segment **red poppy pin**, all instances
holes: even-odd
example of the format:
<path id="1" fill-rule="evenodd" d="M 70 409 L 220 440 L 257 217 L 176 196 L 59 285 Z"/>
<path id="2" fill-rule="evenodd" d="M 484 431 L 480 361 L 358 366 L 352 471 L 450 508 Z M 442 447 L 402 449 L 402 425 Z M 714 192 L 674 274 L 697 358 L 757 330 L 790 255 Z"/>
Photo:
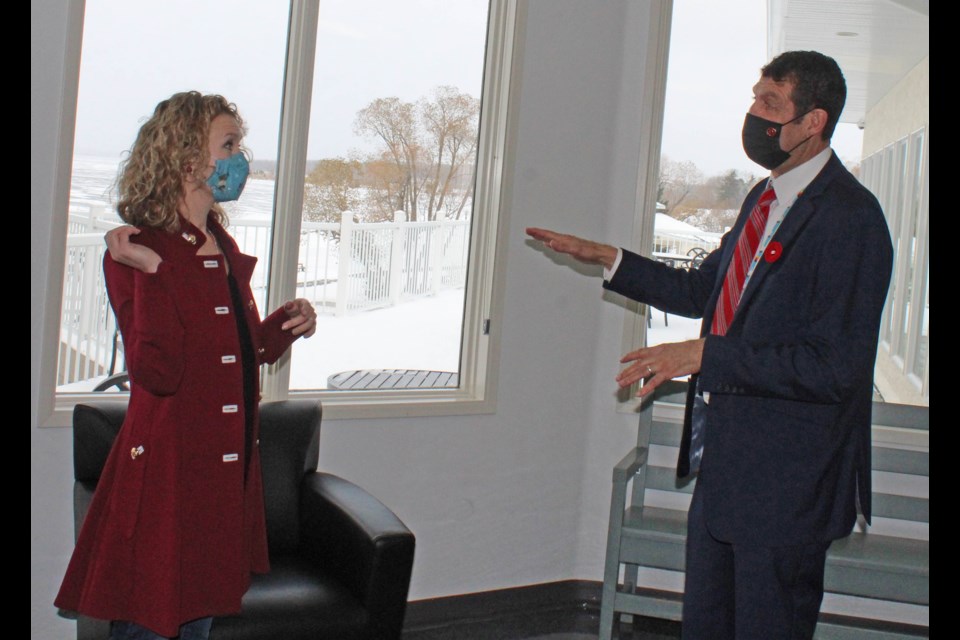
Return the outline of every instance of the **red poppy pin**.
<path id="1" fill-rule="evenodd" d="M 781 256 L 783 249 L 781 243 L 772 240 L 768 245 L 764 252 L 764 257 L 767 263 L 772 263 L 778 260 Z"/>

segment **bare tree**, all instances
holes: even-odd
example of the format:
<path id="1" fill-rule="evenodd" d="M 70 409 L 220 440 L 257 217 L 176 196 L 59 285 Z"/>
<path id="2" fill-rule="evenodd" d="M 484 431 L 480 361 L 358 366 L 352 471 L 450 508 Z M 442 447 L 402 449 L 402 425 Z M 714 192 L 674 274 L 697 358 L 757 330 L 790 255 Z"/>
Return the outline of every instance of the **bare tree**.
<path id="1" fill-rule="evenodd" d="M 395 97 L 376 99 L 358 113 L 354 124 L 355 132 L 360 135 L 372 136 L 380 139 L 386 147 L 386 155 L 393 161 L 403 178 L 403 184 L 398 193 L 398 208 L 407 212 L 410 220 L 419 219 L 417 206 L 422 185 L 418 165 L 421 147 L 414 104 L 405 102 Z"/>
<path id="2" fill-rule="evenodd" d="M 428 219 L 435 220 L 465 163 L 472 162 L 477 142 L 477 129 L 480 104 L 479 100 L 450 86 L 440 86 L 435 89 L 432 100 L 422 99 L 417 103 L 422 124 L 433 151 L 431 176 L 426 184 L 429 195 L 427 207 Z M 462 209 L 465 199 L 465 194 L 457 209 L 458 214 Z"/>
<path id="3" fill-rule="evenodd" d="M 395 163 L 389 153 L 385 152 L 379 157 L 372 157 L 363 163 L 360 180 L 366 191 L 364 203 L 364 219 L 371 222 L 392 221 L 394 212 L 398 210 L 404 210 L 406 176 L 405 169 Z"/>
<path id="4" fill-rule="evenodd" d="M 696 187 L 704 181 L 704 176 L 694 163 L 687 161 L 674 161 L 662 154 L 660 165 L 660 178 L 658 188 L 658 201 L 665 205 L 665 212 L 673 217 L 685 212 L 680 206 Z"/>
<path id="5" fill-rule="evenodd" d="M 359 162 L 338 158 L 321 159 L 307 176 L 304 194 L 304 217 L 311 221 L 339 222 L 341 212 L 355 208 L 359 200 L 356 190 L 358 183 L 356 177 L 361 168 Z"/>
<path id="6" fill-rule="evenodd" d="M 425 97 L 414 103 L 403 102 L 396 97 L 376 99 L 358 113 L 354 125 L 356 133 L 378 139 L 385 146 L 367 159 L 367 172 L 378 188 L 378 210 L 384 209 L 386 198 L 390 212 L 399 209 L 405 211 L 409 220 L 435 220 L 439 217 L 461 217 L 472 191 L 480 105 L 479 100 L 451 86 L 438 86 L 430 97 Z M 394 171 L 385 171 L 384 162 L 391 163 Z"/>

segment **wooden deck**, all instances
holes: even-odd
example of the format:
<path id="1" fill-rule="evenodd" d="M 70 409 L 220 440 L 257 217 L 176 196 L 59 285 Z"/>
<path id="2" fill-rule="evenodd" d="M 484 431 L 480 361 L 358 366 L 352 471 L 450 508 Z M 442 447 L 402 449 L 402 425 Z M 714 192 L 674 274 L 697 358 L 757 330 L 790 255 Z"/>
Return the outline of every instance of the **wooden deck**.
<path id="1" fill-rule="evenodd" d="M 339 372 L 328 377 L 327 383 L 329 389 L 344 390 L 438 388 L 455 388 L 459 386 L 459 376 L 458 372 L 424 370 L 372 369 L 370 370 L 356 370 Z"/>

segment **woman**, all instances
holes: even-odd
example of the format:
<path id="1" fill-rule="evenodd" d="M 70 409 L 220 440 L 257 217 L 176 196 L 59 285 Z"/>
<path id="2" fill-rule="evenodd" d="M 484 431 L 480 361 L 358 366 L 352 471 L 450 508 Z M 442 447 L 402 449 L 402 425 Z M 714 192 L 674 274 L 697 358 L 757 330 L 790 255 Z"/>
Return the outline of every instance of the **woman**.
<path id="1" fill-rule="evenodd" d="M 292 300 L 261 321 L 249 284 L 257 258 L 242 254 L 224 228 L 225 212 L 215 203 L 238 199 L 250 170 L 241 144 L 245 128 L 235 106 L 219 96 L 186 91 L 160 103 L 140 131 L 120 174 L 118 214 L 128 224 L 106 233 L 105 277 L 108 294 L 122 334 L 131 392 L 126 419 L 112 448 L 55 603 L 61 608 L 112 621 L 110 638 L 207 638 L 213 616 L 238 613 L 252 573 L 269 571 L 258 446 L 259 364 L 275 362 L 296 338 L 313 335 L 317 316 L 307 299 Z"/>

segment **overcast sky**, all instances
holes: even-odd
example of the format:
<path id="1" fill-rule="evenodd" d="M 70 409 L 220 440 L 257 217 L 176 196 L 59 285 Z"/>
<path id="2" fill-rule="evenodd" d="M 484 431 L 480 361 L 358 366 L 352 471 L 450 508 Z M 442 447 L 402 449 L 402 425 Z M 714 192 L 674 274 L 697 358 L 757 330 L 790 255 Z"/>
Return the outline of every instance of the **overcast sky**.
<path id="1" fill-rule="evenodd" d="M 76 139 L 77 154 L 117 156 L 131 144 L 140 125 L 160 99 L 186 89 L 220 93 L 237 104 L 248 125 L 247 144 L 257 159 L 275 158 L 285 51 L 286 3 L 257 0 L 233 0 L 228 4 L 190 0 L 166 0 L 160 3 L 137 0 L 87 0 Z M 352 126 L 357 111 L 378 97 L 395 96 L 411 102 L 428 95 L 438 84 L 450 84 L 471 95 L 479 96 L 486 9 L 486 0 L 322 0 L 319 26 L 308 158 L 347 156 L 351 150 L 369 149 L 371 144 L 355 137 Z M 760 68 L 766 61 L 766 0 L 675 0 L 662 152 L 674 160 L 691 160 L 709 177 L 731 168 L 760 175 L 764 171 L 743 155 L 739 133 Z M 861 135 L 854 125 L 840 126 L 833 144 L 843 160 L 859 162 Z M 448 16 L 454 26 L 437 27 L 438 16 Z"/>
<path id="2" fill-rule="evenodd" d="M 766 172 L 746 157 L 742 150 L 741 131 L 744 117 L 752 99 L 752 88 L 759 78 L 761 67 L 768 61 L 766 31 L 767 19 L 766 0 L 674 0 L 662 151 L 674 161 L 691 160 L 708 176 L 715 175 L 731 168 L 760 175 Z M 842 160 L 860 162 L 862 133 L 854 124 L 838 126 L 832 145 Z"/>

